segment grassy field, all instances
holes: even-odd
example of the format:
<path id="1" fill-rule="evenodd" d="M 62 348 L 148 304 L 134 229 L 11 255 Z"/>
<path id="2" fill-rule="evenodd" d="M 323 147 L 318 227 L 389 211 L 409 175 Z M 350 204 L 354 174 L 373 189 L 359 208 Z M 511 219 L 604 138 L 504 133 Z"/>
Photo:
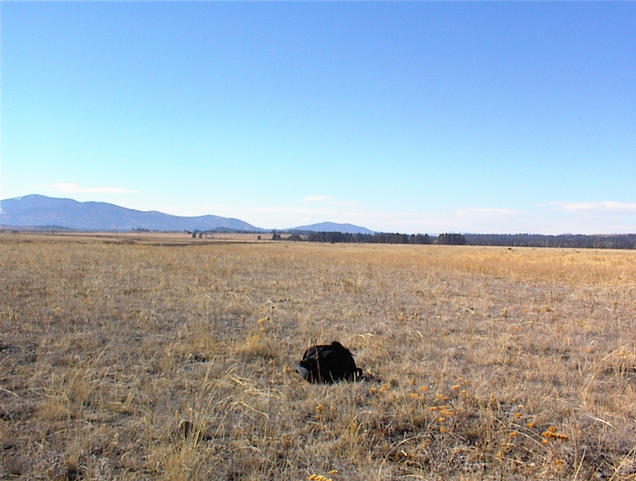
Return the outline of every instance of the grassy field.
<path id="1" fill-rule="evenodd" d="M 51 236 L 0 233 L 0 478 L 42 479 L 291 480 L 511 479 L 636 480 L 636 252 L 472 247 L 307 244 L 220 240 L 192 241 L 183 236 Z M 357 364 L 380 381 L 326 385 L 306 384 L 292 369 L 307 346 L 338 340 L 355 352 Z"/>

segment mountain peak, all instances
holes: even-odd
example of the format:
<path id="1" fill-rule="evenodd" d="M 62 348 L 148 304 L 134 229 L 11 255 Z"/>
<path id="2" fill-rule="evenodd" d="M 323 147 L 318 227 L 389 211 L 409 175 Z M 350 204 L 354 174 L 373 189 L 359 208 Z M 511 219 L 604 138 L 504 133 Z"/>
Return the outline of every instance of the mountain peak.
<path id="1" fill-rule="evenodd" d="M 322 223 L 300 226 L 288 230 L 299 231 L 322 232 L 338 232 L 352 234 L 373 234 L 374 232 L 364 227 L 348 223 L 322 222 Z"/>

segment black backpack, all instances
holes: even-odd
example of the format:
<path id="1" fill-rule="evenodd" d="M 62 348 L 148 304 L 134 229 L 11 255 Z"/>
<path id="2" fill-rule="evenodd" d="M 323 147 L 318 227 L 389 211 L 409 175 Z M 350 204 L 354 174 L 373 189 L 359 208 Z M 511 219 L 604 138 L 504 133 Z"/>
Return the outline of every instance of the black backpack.
<path id="1" fill-rule="evenodd" d="M 362 375 L 362 370 L 356 367 L 352 353 L 338 342 L 335 341 L 328 345 L 318 345 L 309 347 L 305 352 L 302 359 L 298 364 L 296 368 L 297 372 L 301 374 L 305 380 L 314 383 L 332 383 L 336 381 L 345 380 L 352 381 L 360 379 Z"/>

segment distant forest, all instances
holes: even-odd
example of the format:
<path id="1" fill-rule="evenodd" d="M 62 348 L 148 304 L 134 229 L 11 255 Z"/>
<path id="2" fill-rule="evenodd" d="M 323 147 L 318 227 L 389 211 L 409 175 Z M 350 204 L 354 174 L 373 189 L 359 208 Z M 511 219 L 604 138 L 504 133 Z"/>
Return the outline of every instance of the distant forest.
<path id="1" fill-rule="evenodd" d="M 611 249 L 636 249 L 636 234 L 606 235 L 575 235 L 571 234 L 557 235 L 517 234 L 458 234 L 446 233 L 435 236 L 426 234 L 407 234 L 391 233 L 355 234 L 336 232 L 311 232 L 307 233 L 293 233 L 285 240 L 300 241 L 338 243 L 376 243 L 409 244 L 469 245 L 523 247 L 561 247 Z M 281 240 L 280 234 L 274 232 L 272 239 Z"/>

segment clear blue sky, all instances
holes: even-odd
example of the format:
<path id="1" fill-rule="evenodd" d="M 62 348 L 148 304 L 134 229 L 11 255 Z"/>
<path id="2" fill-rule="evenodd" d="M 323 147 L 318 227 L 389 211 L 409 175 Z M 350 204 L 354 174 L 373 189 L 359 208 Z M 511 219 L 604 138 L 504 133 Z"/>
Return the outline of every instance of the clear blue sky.
<path id="1" fill-rule="evenodd" d="M 35 193 L 81 200 L 99 200 L 144 210 L 154 209 L 181 215 L 213 214 L 240 218 L 261 227 L 282 228 L 322 221 L 351 222 L 377 230 L 407 232 L 474 232 L 595 233 L 636 232 L 636 3 L 221 3 L 211 2 L 33 3 L 1 2 L 1 130 L 0 199 Z"/>

